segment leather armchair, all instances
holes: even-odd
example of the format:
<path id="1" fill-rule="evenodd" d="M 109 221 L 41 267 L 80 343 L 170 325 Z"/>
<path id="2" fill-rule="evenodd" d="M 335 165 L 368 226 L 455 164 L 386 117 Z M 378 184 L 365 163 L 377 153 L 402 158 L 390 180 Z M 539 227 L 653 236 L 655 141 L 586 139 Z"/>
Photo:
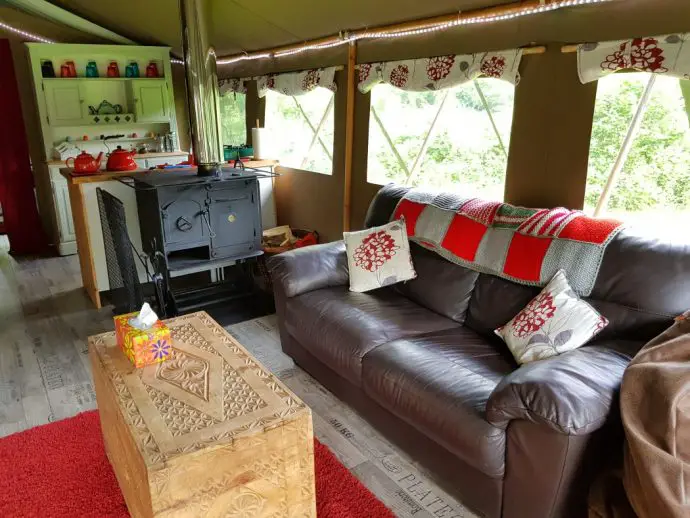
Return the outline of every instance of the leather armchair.
<path id="1" fill-rule="evenodd" d="M 489 397 L 486 410 L 487 420 L 495 426 L 505 429 L 512 420 L 526 420 L 565 435 L 583 435 L 591 433 L 602 427 L 610 417 L 624 371 L 630 360 L 630 356 L 602 343 L 585 347 L 545 360 L 523 365 L 502 379 Z"/>

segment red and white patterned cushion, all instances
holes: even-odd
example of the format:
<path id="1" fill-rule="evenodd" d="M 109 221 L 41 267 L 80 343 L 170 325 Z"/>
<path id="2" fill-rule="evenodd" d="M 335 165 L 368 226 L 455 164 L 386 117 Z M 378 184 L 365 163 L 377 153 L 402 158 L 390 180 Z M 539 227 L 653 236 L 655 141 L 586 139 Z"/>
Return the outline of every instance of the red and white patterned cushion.
<path id="1" fill-rule="evenodd" d="M 549 358 L 570 350 L 576 349 L 589 341 L 608 325 L 608 320 L 602 316 L 590 305 L 575 294 L 570 285 L 563 270 L 559 270 L 540 294 L 536 297 L 507 324 L 495 330 L 495 333 L 505 341 L 518 363 L 522 364 Z"/>
<path id="2" fill-rule="evenodd" d="M 343 234 L 347 252 L 350 282 L 350 291 L 364 292 L 416 278 L 416 273 L 414 269 L 410 253 L 409 244 L 404 220 L 390 222 L 385 225 L 356 232 L 347 232 Z"/>

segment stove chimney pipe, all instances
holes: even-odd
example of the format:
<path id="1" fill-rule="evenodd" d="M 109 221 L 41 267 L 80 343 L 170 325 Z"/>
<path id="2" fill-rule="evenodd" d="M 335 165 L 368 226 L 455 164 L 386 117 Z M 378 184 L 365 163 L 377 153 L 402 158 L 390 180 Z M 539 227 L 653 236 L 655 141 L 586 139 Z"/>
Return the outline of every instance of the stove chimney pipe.
<path id="1" fill-rule="evenodd" d="M 179 4 L 182 27 L 183 44 L 186 78 L 186 88 L 188 99 L 193 150 L 198 169 L 198 176 L 211 176 L 220 174 L 223 154 L 219 120 L 219 94 L 215 51 L 209 42 L 211 15 L 211 0 L 180 0 Z"/>

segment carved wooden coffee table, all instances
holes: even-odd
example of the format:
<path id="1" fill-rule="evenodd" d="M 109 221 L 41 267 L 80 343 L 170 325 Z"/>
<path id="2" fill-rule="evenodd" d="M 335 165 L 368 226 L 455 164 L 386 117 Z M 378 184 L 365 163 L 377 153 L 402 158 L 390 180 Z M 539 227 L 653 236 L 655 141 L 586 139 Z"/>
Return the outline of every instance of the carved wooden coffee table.
<path id="1" fill-rule="evenodd" d="M 315 517 L 312 419 L 310 410 L 218 324 L 203 311 L 165 321 L 172 333 L 174 350 L 169 361 L 136 370 L 117 346 L 114 332 L 89 337 L 89 350 L 106 450 L 131 514 L 136 517 Z"/>

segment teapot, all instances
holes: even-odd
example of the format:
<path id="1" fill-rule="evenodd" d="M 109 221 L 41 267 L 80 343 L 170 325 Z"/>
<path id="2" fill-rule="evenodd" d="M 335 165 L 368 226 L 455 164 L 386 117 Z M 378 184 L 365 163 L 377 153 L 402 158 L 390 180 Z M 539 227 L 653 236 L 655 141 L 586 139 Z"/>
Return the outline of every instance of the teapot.
<path id="1" fill-rule="evenodd" d="M 76 157 L 71 157 L 66 160 L 66 166 L 71 169 L 71 173 L 82 174 L 96 173 L 100 168 L 103 152 L 100 152 L 96 158 L 84 151 L 83 151 Z M 70 166 L 69 161 L 73 160 L 73 166 Z"/>
<path id="2" fill-rule="evenodd" d="M 111 152 L 108 158 L 106 168 L 109 171 L 129 171 L 136 170 L 138 167 L 133 157 L 135 155 L 135 151 L 125 151 L 121 146 L 117 146 L 117 149 Z"/>

